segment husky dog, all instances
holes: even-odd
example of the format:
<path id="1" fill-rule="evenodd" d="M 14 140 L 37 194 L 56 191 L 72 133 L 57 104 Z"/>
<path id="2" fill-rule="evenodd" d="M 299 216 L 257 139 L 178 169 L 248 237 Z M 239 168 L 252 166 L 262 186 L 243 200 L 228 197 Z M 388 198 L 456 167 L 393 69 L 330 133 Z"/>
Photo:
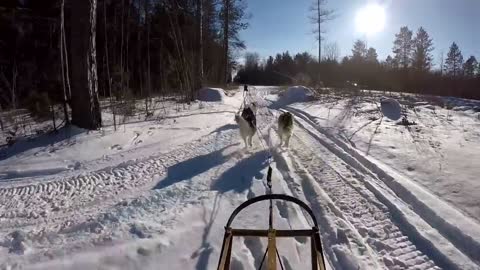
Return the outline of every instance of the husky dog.
<path id="1" fill-rule="evenodd" d="M 280 139 L 280 148 L 285 141 L 285 146 L 288 147 L 289 145 L 289 141 L 293 131 L 293 115 L 289 112 L 284 112 L 279 116 L 278 121 L 278 131 Z"/>
<path id="2" fill-rule="evenodd" d="M 235 116 L 235 120 L 239 126 L 240 130 L 240 134 L 245 143 L 245 148 L 248 148 L 248 146 L 252 147 L 252 139 L 256 131 L 256 117 L 255 115 L 256 107 L 254 103 L 253 104 L 249 106 L 244 108 L 241 114 L 242 115 L 236 114 Z"/>

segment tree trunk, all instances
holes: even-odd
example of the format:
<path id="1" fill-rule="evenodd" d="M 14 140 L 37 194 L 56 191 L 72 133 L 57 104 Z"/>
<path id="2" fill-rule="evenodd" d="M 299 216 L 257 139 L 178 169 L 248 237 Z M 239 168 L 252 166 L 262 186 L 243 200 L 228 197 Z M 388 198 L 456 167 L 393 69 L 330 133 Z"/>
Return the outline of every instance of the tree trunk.
<path id="1" fill-rule="evenodd" d="M 107 23 L 106 2 L 105 0 L 103 1 L 104 23 L 104 45 L 105 53 L 106 69 L 107 85 L 108 83 L 109 95 L 110 105 L 113 117 L 114 130 L 116 131 L 117 130 L 116 121 L 116 112 L 115 108 L 116 104 L 115 105 L 113 101 L 112 88 L 112 82 L 110 74 L 110 69 L 109 64 L 110 66 L 108 51 L 108 32 Z"/>
<path id="2" fill-rule="evenodd" d="M 12 76 L 12 82 L 10 90 L 11 90 L 11 105 L 13 109 L 16 109 L 17 100 L 16 99 L 16 91 L 17 71 L 17 61 L 16 57 L 18 42 L 18 37 L 15 37 L 15 46 L 13 56 Z M 13 14 L 13 25 L 17 24 L 16 23 L 16 12 L 14 9 Z"/>
<path id="3" fill-rule="evenodd" d="M 69 125 L 70 123 L 68 112 L 68 103 L 67 88 L 66 84 L 65 67 L 65 60 L 64 58 L 66 50 L 64 48 L 64 37 L 65 33 L 64 28 L 64 21 L 65 23 L 64 16 L 64 6 L 65 0 L 62 0 L 61 5 L 61 19 L 60 24 L 61 22 L 60 33 L 60 45 L 61 67 L 61 74 L 63 89 L 64 98 L 63 103 L 64 116 L 65 120 L 65 125 Z"/>
<path id="4" fill-rule="evenodd" d="M 151 92 L 151 68 L 150 47 L 150 24 L 149 19 L 150 21 L 149 14 L 149 0 L 145 0 L 144 3 L 145 21 L 147 45 L 147 57 L 146 78 L 146 89 L 147 95 L 145 101 L 145 107 L 147 117 L 150 114 L 148 106 L 149 101 Z"/>
<path id="5" fill-rule="evenodd" d="M 203 22 L 202 1 L 204 0 L 197 0 L 196 7 L 197 31 L 196 38 L 196 42 L 197 52 L 195 56 L 194 63 L 194 80 L 193 87 L 191 90 L 191 95 L 190 99 L 193 100 L 196 98 L 196 92 L 202 87 L 203 75 L 203 35 L 202 31 L 203 25 L 202 27 Z"/>
<path id="6" fill-rule="evenodd" d="M 224 72 L 223 76 L 226 84 L 229 82 L 229 63 L 228 58 L 229 44 L 229 20 L 230 4 L 230 0 L 224 0 L 224 20 L 223 24 L 224 32 L 224 41 L 223 39 L 224 45 Z"/>
<path id="7" fill-rule="evenodd" d="M 321 62 L 321 26 L 321 7 L 320 9 L 321 4 L 321 0 L 317 0 L 317 12 L 318 18 L 317 16 L 318 28 L 318 60 L 320 64 Z"/>
<path id="8" fill-rule="evenodd" d="M 71 44 L 72 62 L 76 64 L 72 66 L 72 94 L 71 98 L 72 118 L 72 123 L 79 127 L 93 130 L 101 127 L 101 115 L 98 97 L 98 84 L 96 54 L 96 16 L 97 0 L 86 0 L 84 1 L 71 1 Z"/>

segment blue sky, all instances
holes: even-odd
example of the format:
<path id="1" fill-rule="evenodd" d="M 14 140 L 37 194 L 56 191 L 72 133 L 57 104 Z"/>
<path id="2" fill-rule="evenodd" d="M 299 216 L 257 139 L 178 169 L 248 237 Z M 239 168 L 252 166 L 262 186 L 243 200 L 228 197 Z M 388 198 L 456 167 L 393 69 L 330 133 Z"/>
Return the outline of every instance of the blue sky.
<path id="1" fill-rule="evenodd" d="M 437 62 L 442 51 L 446 54 L 450 45 L 454 40 L 459 46 L 466 60 L 471 54 L 480 59 L 480 0 L 358 0 L 328 0 L 327 7 L 334 10 L 336 18 L 324 24 L 327 30 L 324 42 L 335 42 L 340 46 L 340 56 L 350 55 L 354 40 L 366 37 L 355 30 L 355 15 L 358 10 L 369 3 L 378 3 L 386 7 L 386 25 L 383 31 L 367 38 L 368 45 L 376 48 L 380 59 L 384 59 L 391 51 L 395 34 L 399 31 L 400 27 L 405 25 L 415 32 L 420 26 L 424 27 L 433 39 L 435 49 L 433 56 Z M 317 43 L 311 33 L 313 28 L 308 19 L 310 6 L 313 0 L 247 0 L 249 13 L 253 16 L 250 20 L 250 27 L 240 35 L 246 42 L 248 52 L 258 52 L 263 58 L 287 50 L 292 53 L 307 51 L 317 56 Z"/>

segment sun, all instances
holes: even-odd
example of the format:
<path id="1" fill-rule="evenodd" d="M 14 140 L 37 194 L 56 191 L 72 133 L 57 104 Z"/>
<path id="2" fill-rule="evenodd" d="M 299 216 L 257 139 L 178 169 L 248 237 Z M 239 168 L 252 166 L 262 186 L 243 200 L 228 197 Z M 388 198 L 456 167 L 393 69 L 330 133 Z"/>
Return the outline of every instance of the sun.
<path id="1" fill-rule="evenodd" d="M 355 21 L 357 32 L 368 35 L 372 35 L 382 31 L 385 26 L 386 17 L 385 8 L 378 4 L 370 4 L 357 11 Z"/>

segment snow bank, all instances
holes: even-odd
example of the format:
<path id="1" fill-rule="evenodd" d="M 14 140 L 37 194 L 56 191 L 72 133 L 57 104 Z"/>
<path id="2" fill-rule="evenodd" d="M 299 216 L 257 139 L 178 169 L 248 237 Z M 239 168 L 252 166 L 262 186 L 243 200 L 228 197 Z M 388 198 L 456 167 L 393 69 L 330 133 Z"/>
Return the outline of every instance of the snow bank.
<path id="1" fill-rule="evenodd" d="M 201 89 L 200 88 L 198 95 L 198 100 L 202 101 L 211 102 L 224 102 L 226 96 L 224 90 L 220 88 L 210 88 L 206 87 Z"/>
<path id="2" fill-rule="evenodd" d="M 279 94 L 279 98 L 273 103 L 271 107 L 275 109 L 275 108 L 279 108 L 293 103 L 310 101 L 313 100 L 314 95 L 312 90 L 304 86 L 292 86 L 283 92 Z"/>
<path id="3" fill-rule="evenodd" d="M 313 96 L 313 91 L 310 89 L 306 87 L 302 86 L 292 86 L 294 87 L 290 87 L 282 94 L 281 99 L 282 100 L 289 103 L 301 102 L 308 101 L 312 100 Z"/>

